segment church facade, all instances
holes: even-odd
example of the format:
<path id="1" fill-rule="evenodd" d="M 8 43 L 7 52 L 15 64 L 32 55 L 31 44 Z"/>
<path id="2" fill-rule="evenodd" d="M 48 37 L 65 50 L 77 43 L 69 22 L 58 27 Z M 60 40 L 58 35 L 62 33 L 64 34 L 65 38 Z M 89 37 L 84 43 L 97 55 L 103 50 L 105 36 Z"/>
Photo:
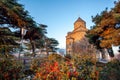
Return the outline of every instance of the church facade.
<path id="1" fill-rule="evenodd" d="M 85 50 L 87 45 L 88 45 L 88 41 L 86 37 L 85 38 L 86 33 L 88 30 L 86 27 L 86 22 L 79 17 L 74 23 L 74 30 L 72 32 L 68 32 L 66 38 L 66 53 L 70 54 L 73 53 L 79 53 L 81 51 Z"/>

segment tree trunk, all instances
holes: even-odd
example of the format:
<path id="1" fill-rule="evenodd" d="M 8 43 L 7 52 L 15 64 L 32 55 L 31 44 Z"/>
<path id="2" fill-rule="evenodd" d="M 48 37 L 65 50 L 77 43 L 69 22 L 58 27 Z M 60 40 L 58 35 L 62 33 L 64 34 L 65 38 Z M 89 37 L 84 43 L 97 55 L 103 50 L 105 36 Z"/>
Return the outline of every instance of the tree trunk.
<path id="1" fill-rule="evenodd" d="M 31 44 L 33 57 L 35 57 L 35 50 L 36 46 L 35 48 L 35 42 L 31 40 L 30 42 Z"/>
<path id="2" fill-rule="evenodd" d="M 46 49 L 47 56 L 49 56 L 49 52 L 47 48 Z"/>
<path id="3" fill-rule="evenodd" d="M 4 53 L 7 59 L 8 55 L 6 46 L 5 45 L 4 48 Z"/>
<path id="4" fill-rule="evenodd" d="M 102 59 L 106 59 L 105 52 L 104 48 L 103 50 L 102 48 L 101 51 Z"/>

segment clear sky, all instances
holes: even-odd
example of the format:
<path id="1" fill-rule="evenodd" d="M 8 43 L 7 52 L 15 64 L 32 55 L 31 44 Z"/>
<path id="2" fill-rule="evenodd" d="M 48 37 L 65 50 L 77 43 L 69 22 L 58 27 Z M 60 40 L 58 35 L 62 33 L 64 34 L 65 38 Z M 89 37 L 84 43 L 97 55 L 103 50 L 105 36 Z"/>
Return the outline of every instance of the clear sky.
<path id="1" fill-rule="evenodd" d="M 101 13 L 101 11 L 105 10 L 106 7 L 108 7 L 108 9 L 112 9 L 110 8 L 114 7 L 114 1 L 116 0 L 19 0 L 19 3 L 23 4 L 26 11 L 27 10 L 28 10 L 30 14 L 34 19 L 37 23 L 44 24 L 48 26 L 47 31 L 48 32 L 47 36 L 51 38 L 54 38 L 59 41 L 59 48 L 65 48 L 66 44 L 65 46 L 66 39 L 65 38 L 68 32 L 73 30 L 74 25 L 73 25 L 75 21 L 76 21 L 78 17 L 81 17 L 85 22 L 86 20 L 86 26 L 89 30 L 91 28 L 89 27 L 93 25 L 91 16 L 95 16 L 97 13 Z"/>

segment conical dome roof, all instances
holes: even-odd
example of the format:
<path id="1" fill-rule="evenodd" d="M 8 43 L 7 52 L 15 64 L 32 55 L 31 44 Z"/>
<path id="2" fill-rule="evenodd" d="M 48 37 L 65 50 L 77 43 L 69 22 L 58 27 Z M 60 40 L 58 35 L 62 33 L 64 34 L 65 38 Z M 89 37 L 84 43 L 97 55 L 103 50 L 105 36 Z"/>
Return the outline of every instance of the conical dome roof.
<path id="1" fill-rule="evenodd" d="M 84 22 L 85 24 L 85 21 L 79 17 L 78 18 L 77 20 L 76 20 L 74 24 L 77 22 Z"/>

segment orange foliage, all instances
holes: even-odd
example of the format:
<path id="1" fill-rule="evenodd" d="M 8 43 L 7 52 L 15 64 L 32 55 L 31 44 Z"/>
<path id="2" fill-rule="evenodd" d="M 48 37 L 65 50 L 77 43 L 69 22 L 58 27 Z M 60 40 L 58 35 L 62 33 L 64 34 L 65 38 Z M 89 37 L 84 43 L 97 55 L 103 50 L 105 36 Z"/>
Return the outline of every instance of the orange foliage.
<path id="1" fill-rule="evenodd" d="M 46 80 L 48 78 L 51 80 L 61 80 L 61 76 L 62 78 L 61 73 L 58 63 L 58 62 L 51 63 L 47 62 L 45 64 L 44 62 L 41 66 L 42 69 L 41 69 L 37 71 L 34 79 L 39 79 Z"/>

